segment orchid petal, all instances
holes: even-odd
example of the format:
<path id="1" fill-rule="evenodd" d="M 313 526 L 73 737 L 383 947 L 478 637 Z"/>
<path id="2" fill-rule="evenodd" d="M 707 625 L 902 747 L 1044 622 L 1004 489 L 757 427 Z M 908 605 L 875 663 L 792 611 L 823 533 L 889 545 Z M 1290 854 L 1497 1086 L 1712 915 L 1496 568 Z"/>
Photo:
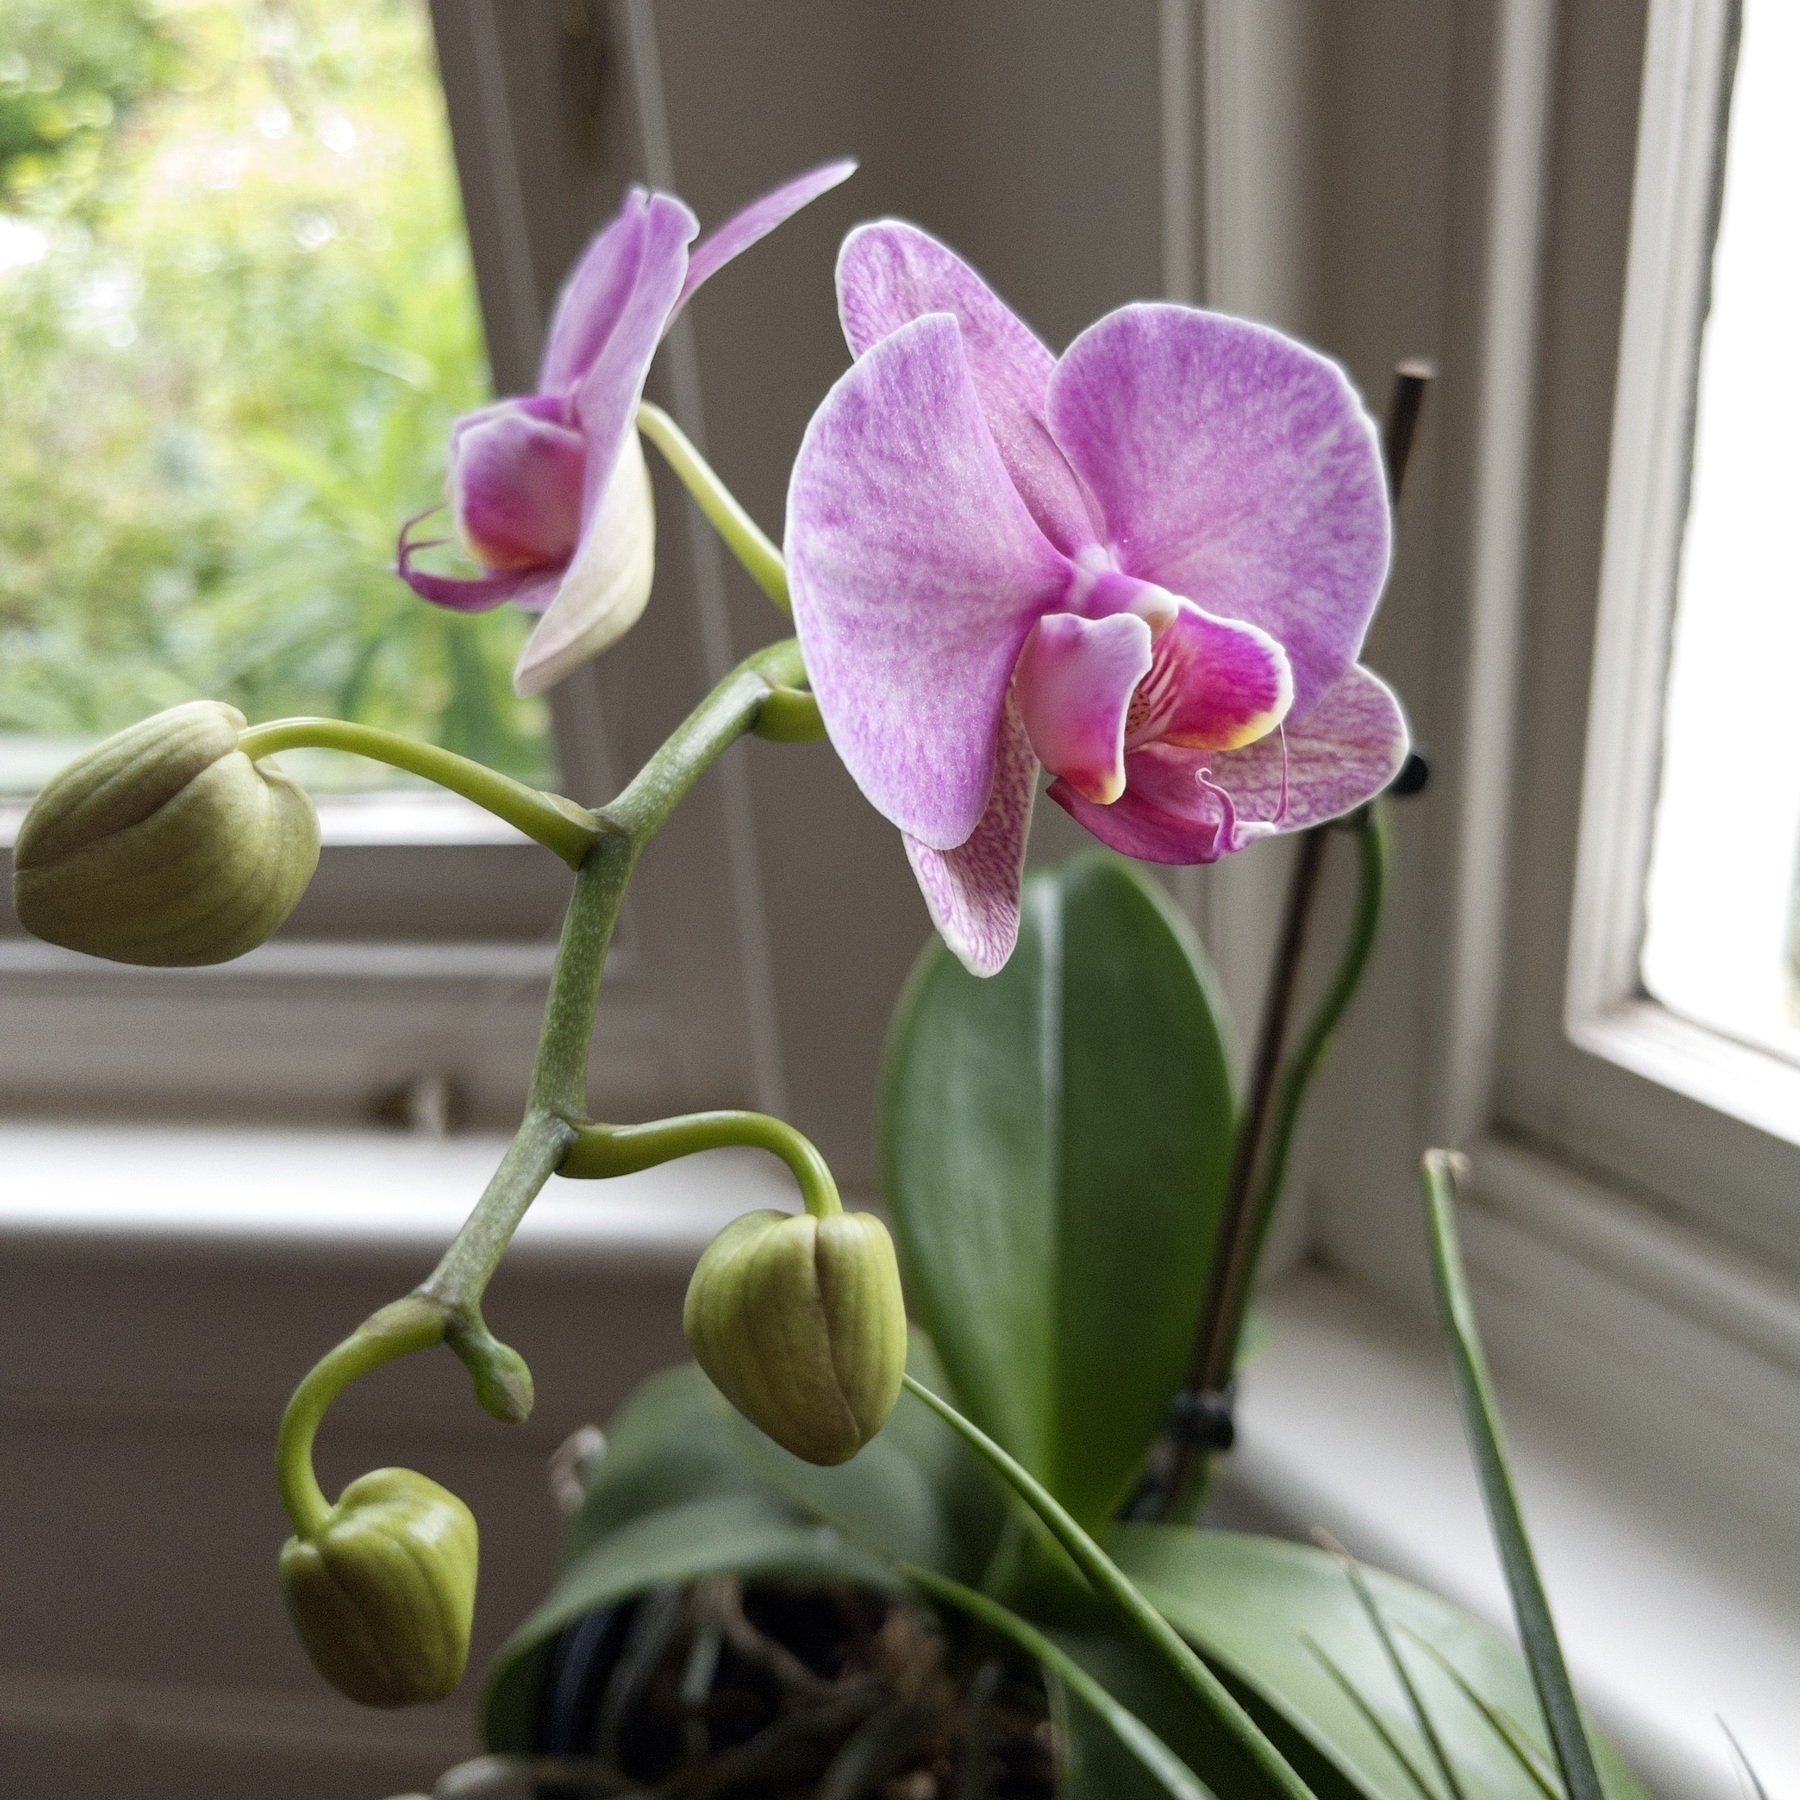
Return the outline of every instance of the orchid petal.
<path id="1" fill-rule="evenodd" d="M 413 568 L 412 559 L 421 551 L 438 547 L 445 539 L 416 540 L 411 533 L 427 514 L 422 514 L 406 522 L 400 534 L 394 571 L 422 598 L 460 612 L 483 612 L 510 601 L 526 606 L 547 604 L 561 577 L 561 569 L 506 570 L 478 577 L 451 577 Z"/>
<path id="2" fill-rule="evenodd" d="M 789 483 L 786 544 L 795 626 L 821 713 L 840 758 L 877 811 L 932 849 L 951 850 L 971 836 L 990 799 L 1001 715 L 1011 673 L 1028 630 L 1068 586 L 1071 568 L 1039 531 L 1009 479 L 984 418 L 954 317 L 934 313 L 904 326 L 877 344 L 836 383 L 808 425 Z"/>
<path id="3" fill-rule="evenodd" d="M 1344 814 L 1383 791 L 1399 772 L 1409 749 L 1409 734 L 1400 703 L 1387 684 L 1361 665 L 1353 665 L 1303 717 L 1291 713 L 1282 730 L 1241 749 L 1219 753 L 1209 759 L 1213 779 L 1231 792 L 1242 815 L 1278 821 L 1283 830 L 1299 830 Z"/>
<path id="4" fill-rule="evenodd" d="M 947 851 L 934 850 L 908 834 L 902 841 L 932 918 L 947 945 L 970 972 L 983 978 L 999 971 L 1010 957 L 1018 935 L 1025 852 L 1039 769 L 1016 705 L 1009 695 L 1003 711 L 991 798 L 974 831 L 962 845 Z"/>
<path id="5" fill-rule="evenodd" d="M 541 693 L 616 641 L 640 618 L 651 591 L 654 563 L 654 510 L 649 476 L 638 437 L 634 431 L 627 438 L 610 479 L 560 587 L 521 651 L 513 676 L 514 691 L 523 696 Z"/>
<path id="6" fill-rule="evenodd" d="M 679 236 L 681 263 L 669 310 L 686 271 L 685 251 L 699 230 L 692 212 L 673 196 L 630 188 L 616 217 L 596 235 L 562 288 L 548 335 L 538 385 L 541 393 L 562 393 L 582 380 L 614 333 L 641 282 L 649 278 L 656 285 L 670 236 Z M 658 323 L 658 337 L 667 319 L 667 311 Z"/>
<path id="7" fill-rule="evenodd" d="M 1157 636 L 1152 667 L 1133 698 L 1127 743 L 1135 750 L 1153 741 L 1200 749 L 1229 749 L 1251 743 L 1273 730 L 1290 709 L 1293 687 L 1290 665 L 1281 645 L 1258 627 L 1236 620 L 1219 619 L 1184 601 L 1171 625 Z"/>
<path id="8" fill-rule="evenodd" d="M 1347 812 L 1378 794 L 1389 784 L 1405 759 L 1409 737 L 1397 699 L 1381 679 L 1354 664 L 1306 715 L 1239 751 L 1213 753 L 1157 744 L 1126 755 L 1127 791 L 1114 806 L 1096 807 L 1061 780 L 1050 786 L 1049 794 L 1094 835 L 1118 851 L 1149 861 L 1181 864 L 1211 862 L 1261 836 L 1307 828 Z"/>
<path id="9" fill-rule="evenodd" d="M 1283 645 L 1292 664 L 1295 711 L 1308 710 L 1355 660 L 1386 575 L 1390 516 L 1374 427 L 1338 366 L 1267 327 L 1171 305 L 1131 305 L 1104 318 L 1075 339 L 1051 378 L 1047 403 L 1050 429 L 1101 510 L 1108 541 L 1125 570 L 1184 596 L 1209 613 L 1258 625 Z"/>
<path id="10" fill-rule="evenodd" d="M 1078 483 L 1045 424 L 1045 396 L 1055 364 L 1050 352 L 959 256 L 931 236 L 900 220 L 861 225 L 848 235 L 840 252 L 837 276 L 841 320 L 852 354 L 860 358 L 879 340 L 925 313 L 948 312 L 956 318 L 979 399 L 1004 466 L 1039 526 L 1057 547 L 1071 556 L 1097 540 L 1093 522 Z"/>
<path id="11" fill-rule="evenodd" d="M 811 201 L 846 180 L 858 167 L 856 159 L 841 159 L 823 165 L 793 179 L 751 203 L 700 242 L 690 257 L 686 278 L 675 305 L 676 313 L 703 282 Z"/>
<path id="12" fill-rule="evenodd" d="M 490 569 L 525 569 L 566 564 L 578 540 L 585 454 L 580 433 L 535 416 L 522 405 L 502 403 L 470 417 L 452 437 L 448 486 L 454 515 L 467 547 Z"/>
<path id="13" fill-rule="evenodd" d="M 583 532 L 609 483 L 626 439 L 635 440 L 635 414 L 660 337 L 678 295 L 687 265 L 686 247 L 695 229 L 692 212 L 671 197 L 657 193 L 650 195 L 645 209 L 641 250 L 633 283 L 606 339 L 572 393 L 573 414 L 585 442 L 587 460 L 583 500 Z"/>
<path id="14" fill-rule="evenodd" d="M 1127 714 L 1140 679 L 1152 668 L 1151 630 L 1142 618 L 1122 611 L 1096 621 L 1068 613 L 1050 613 L 1039 620 L 1024 644 L 1014 678 L 1020 712 L 1037 758 L 1089 800 L 1104 805 L 1116 800 L 1125 786 L 1124 753 Z"/>

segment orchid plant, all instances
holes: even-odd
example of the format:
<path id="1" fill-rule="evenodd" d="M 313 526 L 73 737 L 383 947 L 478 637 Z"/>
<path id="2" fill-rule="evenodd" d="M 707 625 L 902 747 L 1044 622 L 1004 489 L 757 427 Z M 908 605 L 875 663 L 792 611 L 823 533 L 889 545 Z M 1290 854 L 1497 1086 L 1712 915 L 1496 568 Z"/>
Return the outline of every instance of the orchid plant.
<path id="1" fill-rule="evenodd" d="M 1453 1348 L 1529 1654 L 1425 1592 L 1308 1547 L 1193 1527 L 1210 1466 L 1225 1447 L 1249 1280 L 1306 1091 L 1373 945 L 1386 863 L 1382 805 L 1409 755 L 1401 706 L 1358 657 L 1388 569 L 1392 508 L 1422 382 L 1403 380 L 1386 444 L 1338 366 L 1272 329 L 1180 306 L 1121 307 L 1055 357 L 954 252 L 907 223 L 863 225 L 843 245 L 837 289 L 853 366 L 823 399 L 798 451 L 778 550 L 643 390 L 658 342 L 699 283 L 853 169 L 840 161 L 777 188 L 704 241 L 680 200 L 634 189 L 574 270 L 557 305 L 536 392 L 458 420 L 449 443 L 448 506 L 478 577 L 433 572 L 414 519 L 400 533 L 397 571 L 427 602 L 467 611 L 509 603 L 539 613 L 514 684 L 537 693 L 619 640 L 651 597 L 655 530 L 641 438 L 654 444 L 793 629 L 724 677 L 612 801 L 590 810 L 429 746 L 335 720 L 256 724 L 205 701 L 145 721 L 71 765 L 41 793 L 17 839 L 19 916 L 51 941 L 133 963 L 203 963 L 241 954 L 279 927 L 311 876 L 319 840 L 309 801 L 267 758 L 300 745 L 353 750 L 434 779 L 512 822 L 576 872 L 522 1125 L 487 1189 L 432 1274 L 333 1348 L 302 1381 L 279 1427 L 277 1481 L 293 1526 L 280 1581 L 301 1640 L 326 1680 L 373 1706 L 441 1699 L 462 1677 L 475 1594 L 477 1523 L 457 1498 L 415 1471 L 374 1470 L 329 1500 L 312 1473 L 312 1440 L 337 1396 L 379 1363 L 442 1344 L 462 1359 L 488 1412 L 517 1422 L 532 1408 L 531 1374 L 482 1318 L 483 1289 L 548 1176 L 602 1179 L 729 1143 L 766 1149 L 791 1167 L 805 1210 L 746 1214 L 700 1260 L 683 1319 L 698 1365 L 659 1376 L 630 1401 L 585 1471 L 558 1589 L 504 1650 L 487 1693 L 488 1760 L 449 1775 L 439 1792 L 468 1795 L 520 1775 L 564 1792 L 965 1796 L 1018 1792 L 1307 1800 L 1638 1800 L 1632 1779 L 1576 1712 L 1511 1496 L 1455 1251 L 1447 1161 L 1429 1163 L 1430 1216 Z M 784 1121 L 739 1111 L 612 1125 L 588 1116 L 585 1073 L 607 947 L 635 861 L 701 772 L 746 733 L 779 743 L 827 736 L 871 804 L 900 829 L 937 931 L 896 1012 L 883 1093 L 884 1222 L 846 1210 L 819 1152 Z M 1293 832 L 1306 834 L 1248 1096 L 1238 1093 L 1217 986 L 1186 922 L 1136 862 L 1202 864 Z M 1336 978 L 1291 1049 L 1287 1014 L 1330 824 L 1357 844 L 1360 899 Z M 752 1618 L 757 1591 L 828 1592 L 861 1661 L 818 1668 Z M 1025 843 L 1041 770 L 1051 796 L 1108 848 L 1026 880 Z M 660 1668 L 681 1697 L 680 1730 L 652 1751 L 628 1727 Z M 1025 1756 L 1049 1742 L 1036 1787 L 999 1776 L 1006 1719 Z M 751 1727 L 714 1694 L 731 1670 L 755 1674 Z"/>

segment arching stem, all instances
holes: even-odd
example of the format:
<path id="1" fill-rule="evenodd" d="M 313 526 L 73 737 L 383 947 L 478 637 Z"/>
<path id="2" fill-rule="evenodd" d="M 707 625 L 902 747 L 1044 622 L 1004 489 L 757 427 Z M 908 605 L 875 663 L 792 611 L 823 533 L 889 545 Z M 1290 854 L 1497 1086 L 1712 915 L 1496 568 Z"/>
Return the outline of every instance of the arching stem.
<path id="1" fill-rule="evenodd" d="M 600 824 L 591 812 L 569 799 L 538 790 L 450 751 L 371 726 L 327 718 L 299 717 L 255 725 L 239 735 L 238 748 L 254 761 L 293 748 L 320 748 L 349 752 L 418 775 L 477 804 L 552 851 L 577 870 L 600 835 Z"/>

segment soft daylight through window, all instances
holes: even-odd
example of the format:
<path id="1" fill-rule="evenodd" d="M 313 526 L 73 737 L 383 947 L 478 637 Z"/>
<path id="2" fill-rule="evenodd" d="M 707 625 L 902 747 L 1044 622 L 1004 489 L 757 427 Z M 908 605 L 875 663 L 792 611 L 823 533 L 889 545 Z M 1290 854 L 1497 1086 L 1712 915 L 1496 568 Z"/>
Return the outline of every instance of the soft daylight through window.
<path id="1" fill-rule="evenodd" d="M 29 793 L 76 748 L 158 709 L 202 695 L 232 702 L 253 719 L 321 712 L 421 735 L 529 779 L 548 775 L 544 706 L 513 697 L 508 672 L 529 621 L 510 609 L 473 619 L 423 605 L 389 572 L 398 525 L 439 498 L 448 421 L 487 397 L 483 343 L 425 0 L 9 0 L 0 29 L 0 535 L 0 793 Z M 379 765 L 313 753 L 313 786 L 391 780 Z"/>
<path id="2" fill-rule="evenodd" d="M 1683 547 L 1667 701 L 1663 772 L 1648 890 L 1643 972 L 1649 990 L 1671 1010 L 1800 1061 L 1800 933 L 1796 927 L 1796 872 L 1800 841 L 1800 566 L 1794 555 L 1792 518 L 1800 481 L 1800 361 L 1793 353 L 1793 297 L 1800 284 L 1800 237 L 1794 213 L 1800 171 L 1800 10 L 1787 0 L 1749 0 L 1730 115 L 1711 307 L 1702 345 L 1690 507 Z"/>

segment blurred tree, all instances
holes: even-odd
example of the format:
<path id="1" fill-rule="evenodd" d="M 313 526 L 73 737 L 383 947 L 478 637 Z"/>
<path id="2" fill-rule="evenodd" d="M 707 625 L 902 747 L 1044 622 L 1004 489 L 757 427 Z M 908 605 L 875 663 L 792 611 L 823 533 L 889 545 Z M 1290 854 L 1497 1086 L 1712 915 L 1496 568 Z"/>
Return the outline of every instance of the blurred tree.
<path id="1" fill-rule="evenodd" d="M 549 774 L 544 705 L 512 696 L 508 671 L 528 622 L 512 610 L 469 619 L 422 603 L 389 573 L 398 524 L 439 500 L 449 421 L 488 396 L 485 359 L 427 14 L 421 0 L 192 0 L 153 7 L 124 0 L 55 0 L 40 9 L 10 0 L 0 41 L 0 75 L 27 62 L 26 91 L 57 78 L 106 100 L 81 150 L 22 149 L 0 237 L 0 579 L 0 734 L 99 736 L 151 710 L 202 694 L 231 701 L 254 718 L 325 711 L 424 735 L 529 778 Z M 60 65 L 45 44 L 84 47 Z"/>

